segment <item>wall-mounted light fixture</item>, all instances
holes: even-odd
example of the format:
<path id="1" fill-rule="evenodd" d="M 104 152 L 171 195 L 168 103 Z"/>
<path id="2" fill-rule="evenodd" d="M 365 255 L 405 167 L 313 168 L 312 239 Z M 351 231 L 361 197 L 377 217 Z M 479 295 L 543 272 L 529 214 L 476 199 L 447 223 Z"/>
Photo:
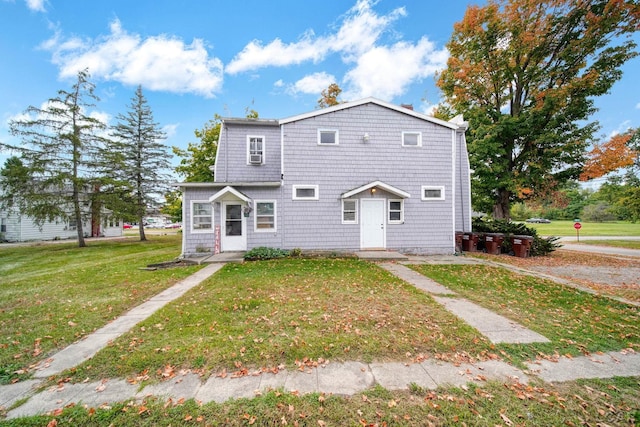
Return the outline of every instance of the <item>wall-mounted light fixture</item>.
<path id="1" fill-rule="evenodd" d="M 370 138 L 369 134 L 368 133 L 364 133 L 363 138 L 364 143 L 369 142 Z"/>
<path id="2" fill-rule="evenodd" d="M 371 195 L 375 195 L 375 194 L 377 190 L 374 186 L 370 191 Z"/>

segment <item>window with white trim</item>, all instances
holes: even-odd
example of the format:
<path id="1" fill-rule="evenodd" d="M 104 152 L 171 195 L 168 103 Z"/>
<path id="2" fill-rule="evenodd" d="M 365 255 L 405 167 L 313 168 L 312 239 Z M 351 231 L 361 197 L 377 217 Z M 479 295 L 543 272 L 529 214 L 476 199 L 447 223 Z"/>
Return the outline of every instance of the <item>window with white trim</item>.
<path id="1" fill-rule="evenodd" d="M 445 200 L 444 186 L 422 186 L 421 193 L 421 200 Z"/>
<path id="2" fill-rule="evenodd" d="M 357 199 L 342 199 L 342 224 L 358 224 L 358 203 Z"/>
<path id="3" fill-rule="evenodd" d="M 421 132 L 405 131 L 402 134 L 402 146 L 409 147 L 418 147 L 422 146 L 422 136 Z"/>
<path id="4" fill-rule="evenodd" d="M 0 232 L 3 233 L 7 232 L 7 218 L 3 217 L 4 218 L 0 218 Z"/>
<path id="5" fill-rule="evenodd" d="M 264 164 L 265 153 L 264 140 L 264 136 L 253 136 L 249 135 L 247 138 L 247 163 L 251 165 L 259 165 Z"/>
<path id="6" fill-rule="evenodd" d="M 211 232 L 213 228 L 213 211 L 211 202 L 207 201 L 191 201 L 191 232 Z"/>
<path id="7" fill-rule="evenodd" d="M 257 232 L 276 232 L 276 201 L 255 201 L 255 225 L 254 230 Z"/>
<path id="8" fill-rule="evenodd" d="M 400 199 L 396 200 L 390 199 L 388 202 L 388 223 L 393 224 L 400 224 L 404 222 L 404 200 Z"/>
<path id="9" fill-rule="evenodd" d="M 319 200 L 319 187 L 316 185 L 292 185 L 292 194 L 293 192 L 292 199 L 295 200 Z"/>
<path id="10" fill-rule="evenodd" d="M 339 134 L 338 130 L 328 129 L 318 129 L 318 145 L 339 145 Z"/>

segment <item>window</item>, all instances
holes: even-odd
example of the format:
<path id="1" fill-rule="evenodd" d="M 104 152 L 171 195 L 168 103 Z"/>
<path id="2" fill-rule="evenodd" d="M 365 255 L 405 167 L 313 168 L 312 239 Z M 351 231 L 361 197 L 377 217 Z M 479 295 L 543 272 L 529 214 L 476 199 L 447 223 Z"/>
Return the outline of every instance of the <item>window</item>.
<path id="1" fill-rule="evenodd" d="M 293 185 L 293 200 L 319 200 L 319 189 L 317 185 Z"/>
<path id="2" fill-rule="evenodd" d="M 342 224 L 358 224 L 358 213 L 357 209 L 358 207 L 357 200 L 351 199 L 342 200 Z"/>
<path id="3" fill-rule="evenodd" d="M 444 186 L 422 186 L 422 200 L 445 200 L 444 190 Z"/>
<path id="4" fill-rule="evenodd" d="M 258 232 L 276 231 L 276 201 L 256 201 L 255 204 L 256 208 L 255 219 L 255 231 Z"/>
<path id="5" fill-rule="evenodd" d="M 7 218 L 0 218 L 0 231 L 1 233 L 5 233 L 7 230 Z"/>
<path id="6" fill-rule="evenodd" d="M 421 132 L 402 132 L 402 146 L 413 147 L 420 147 L 422 144 Z"/>
<path id="7" fill-rule="evenodd" d="M 213 223 L 212 210 L 212 204 L 208 201 L 192 201 L 191 208 L 191 217 L 192 221 L 191 228 L 193 232 L 211 232 Z"/>
<path id="8" fill-rule="evenodd" d="M 400 224 L 404 222 L 404 200 L 389 200 L 388 205 L 388 222 L 391 224 Z"/>
<path id="9" fill-rule="evenodd" d="M 264 150 L 264 136 L 247 136 L 247 163 L 253 165 L 259 165 L 264 164 L 264 159 L 265 155 Z"/>
<path id="10" fill-rule="evenodd" d="M 318 145 L 338 145 L 339 139 L 339 135 L 337 130 L 328 130 L 318 129 Z"/>

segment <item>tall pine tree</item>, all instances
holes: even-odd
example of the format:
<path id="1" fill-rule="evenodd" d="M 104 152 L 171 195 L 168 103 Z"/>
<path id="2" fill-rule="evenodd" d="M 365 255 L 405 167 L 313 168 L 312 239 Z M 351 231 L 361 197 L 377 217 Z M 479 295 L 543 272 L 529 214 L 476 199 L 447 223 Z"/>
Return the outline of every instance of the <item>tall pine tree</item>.
<path id="1" fill-rule="evenodd" d="M 129 192 L 127 197 L 119 199 L 126 201 L 128 205 L 119 209 L 138 221 L 140 241 L 146 240 L 144 225 L 144 219 L 148 209 L 157 205 L 157 197 L 164 193 L 168 182 L 168 171 L 170 167 L 170 154 L 167 147 L 161 142 L 167 137 L 154 120 L 152 111 L 143 93 L 139 85 L 126 114 L 119 114 L 116 119 L 118 123 L 111 129 L 112 144 L 109 148 L 119 168 L 114 177 L 119 184 L 126 184 L 120 190 L 125 189 Z"/>
<path id="2" fill-rule="evenodd" d="M 95 85 L 89 81 L 89 72 L 85 70 L 78 73 L 77 78 L 70 91 L 61 90 L 42 107 L 29 106 L 25 113 L 26 118 L 10 121 L 10 133 L 23 141 L 21 145 L 0 144 L 6 148 L 19 153 L 21 176 L 25 179 L 13 180 L 2 180 L 3 205 L 16 207 L 22 214 L 30 217 L 40 226 L 47 221 L 64 222 L 77 229 L 78 246 L 85 247 L 83 223 L 92 213 L 86 207 L 90 201 L 95 182 L 96 163 L 100 161 L 98 147 L 104 143 L 100 135 L 106 125 L 90 115 L 90 110 L 98 99 L 94 92 Z"/>

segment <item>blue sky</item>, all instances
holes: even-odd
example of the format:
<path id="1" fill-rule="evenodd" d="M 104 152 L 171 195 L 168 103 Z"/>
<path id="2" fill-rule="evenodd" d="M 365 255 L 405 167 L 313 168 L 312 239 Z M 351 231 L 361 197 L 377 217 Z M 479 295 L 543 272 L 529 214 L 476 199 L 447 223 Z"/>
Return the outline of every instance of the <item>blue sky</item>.
<path id="1" fill-rule="evenodd" d="M 247 108 L 257 110 L 261 118 L 282 118 L 314 110 L 321 90 L 334 81 L 343 89 L 343 99 L 350 100 L 373 96 L 389 102 L 413 104 L 416 110 L 425 112 L 440 100 L 440 94 L 434 83 L 434 73 L 444 67 L 447 57 L 445 46 L 455 23 L 463 17 L 469 1 L 451 0 L 444 2 L 405 0 L 325 0 L 321 2 L 245 0 L 235 1 L 116 0 L 104 1 L 68 0 L 0 0 L 0 142 L 17 143 L 8 133 L 8 120 L 19 117 L 29 105 L 40 106 L 62 89 L 69 89 L 79 69 L 88 67 L 101 99 L 93 113 L 111 124 L 118 113 L 124 113 L 136 88 L 140 83 L 158 122 L 168 134 L 166 145 L 185 148 L 188 142 L 198 142 L 192 133 L 218 114 L 227 117 L 243 117 Z M 608 95 L 597 100 L 603 137 L 640 125 L 640 57 L 624 66 L 624 76 Z M 0 163 L 4 163 L 8 153 L 0 153 Z"/>

